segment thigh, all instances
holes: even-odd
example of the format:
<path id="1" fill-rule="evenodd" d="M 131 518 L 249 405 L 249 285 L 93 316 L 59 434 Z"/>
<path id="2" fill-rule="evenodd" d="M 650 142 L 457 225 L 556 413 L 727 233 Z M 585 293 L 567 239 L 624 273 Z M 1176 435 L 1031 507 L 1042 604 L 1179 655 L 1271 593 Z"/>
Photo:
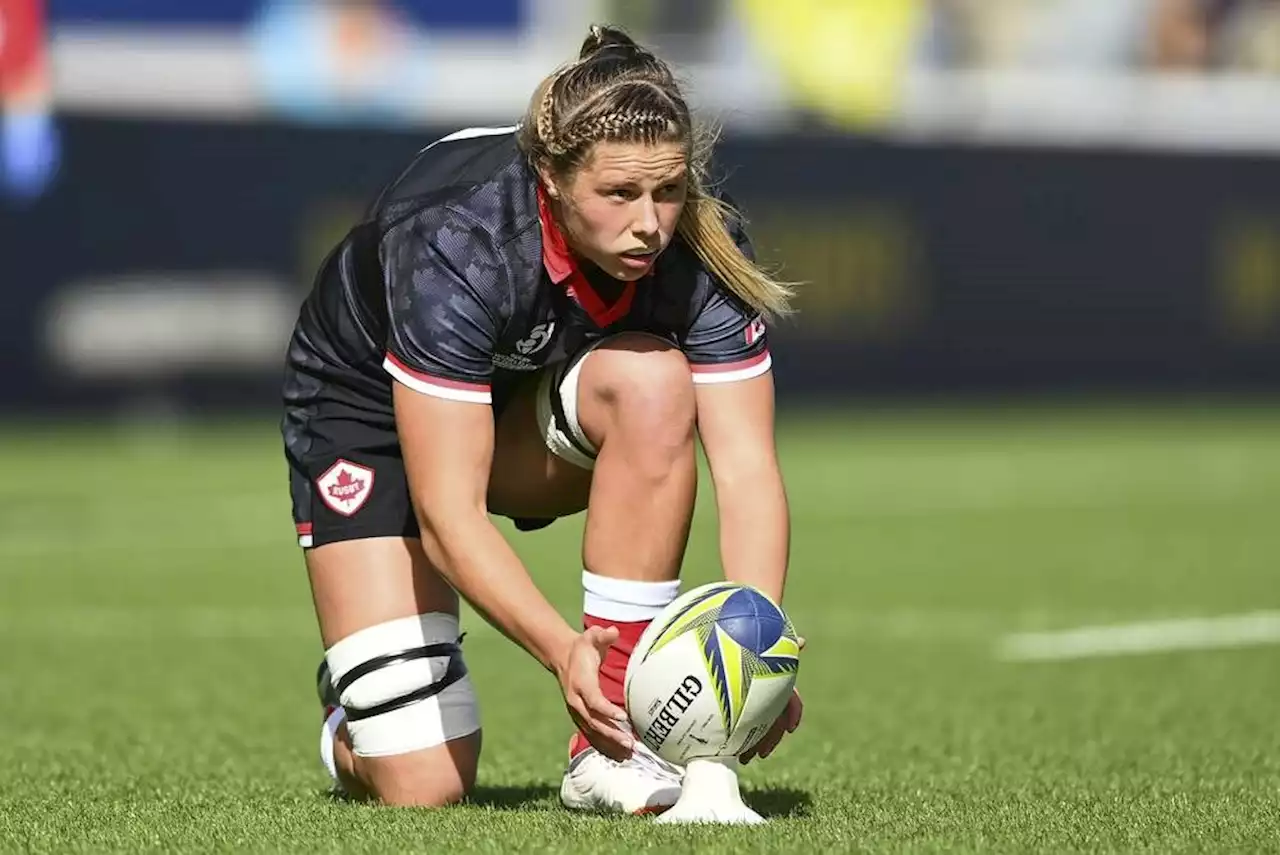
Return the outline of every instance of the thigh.
<path id="1" fill-rule="evenodd" d="M 436 612 L 458 615 L 458 597 L 427 559 L 419 539 L 402 537 L 372 537 L 330 543 L 306 551 L 306 564 L 323 643 L 326 650 L 341 639 L 372 626 L 405 617 Z"/>
<path id="2" fill-rule="evenodd" d="M 356 631 L 387 621 L 432 612 L 458 613 L 457 597 L 430 564 L 422 549 L 402 459 L 393 433 L 368 426 L 337 410 L 320 408 L 306 424 L 306 440 L 287 447 L 294 518 L 305 559 L 325 649 Z"/>
<path id="3" fill-rule="evenodd" d="M 575 514 L 586 508 L 591 486 L 592 472 L 560 458 L 549 449 L 538 419 L 538 396 L 547 392 L 541 373 L 529 377 L 513 394 L 503 408 L 495 426 L 495 445 L 488 492 L 489 509 L 494 513 L 511 517 L 552 518 Z"/>
<path id="4" fill-rule="evenodd" d="M 394 429 L 386 425 L 371 425 L 341 406 L 326 401 L 308 410 L 291 412 L 293 423 L 284 435 L 293 515 L 300 547 L 309 548 L 366 538 L 418 538 L 418 528 L 409 493 L 402 455 Z"/>
<path id="5" fill-rule="evenodd" d="M 503 405 L 495 426 L 495 449 L 488 490 L 489 510 L 505 516 L 549 519 L 586 510 L 589 500 L 599 437 L 592 439 L 579 405 L 579 385 L 587 375 L 584 370 L 594 351 L 618 348 L 639 353 L 674 350 L 671 344 L 660 336 L 644 333 L 624 333 L 599 339 L 565 360 L 529 377 Z"/>

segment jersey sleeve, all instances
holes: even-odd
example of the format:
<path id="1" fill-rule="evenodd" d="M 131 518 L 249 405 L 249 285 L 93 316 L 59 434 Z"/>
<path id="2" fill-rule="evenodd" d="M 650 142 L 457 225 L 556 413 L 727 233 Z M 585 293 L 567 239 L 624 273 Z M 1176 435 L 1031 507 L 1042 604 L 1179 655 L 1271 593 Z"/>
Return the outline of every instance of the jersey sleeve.
<path id="1" fill-rule="evenodd" d="M 509 282 L 505 266 L 493 248 L 491 239 L 482 229 L 446 212 L 422 214 L 394 226 L 383 239 L 381 253 L 388 289 L 388 330 L 383 368 L 396 380 L 419 392 L 441 398 L 476 403 L 491 403 L 492 356 L 510 304 Z"/>
<path id="2" fill-rule="evenodd" d="M 766 373 L 772 365 L 767 343 L 765 322 L 760 314 L 745 304 L 714 276 L 705 270 L 698 273 L 700 280 L 696 293 L 706 295 L 682 342 L 682 348 L 690 364 L 694 383 L 722 383 L 749 379 Z M 732 223 L 730 231 L 736 243 L 747 257 L 754 260 L 754 252 L 747 234 L 740 223 Z"/>

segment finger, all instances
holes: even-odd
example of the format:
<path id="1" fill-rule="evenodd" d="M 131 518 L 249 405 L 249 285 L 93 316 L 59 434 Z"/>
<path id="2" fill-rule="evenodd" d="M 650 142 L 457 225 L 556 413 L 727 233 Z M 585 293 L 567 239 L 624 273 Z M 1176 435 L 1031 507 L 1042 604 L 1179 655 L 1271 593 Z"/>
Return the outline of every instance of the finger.
<path id="1" fill-rule="evenodd" d="M 803 703 L 798 694 L 795 694 L 787 710 L 788 721 L 787 732 L 794 732 L 800 725 L 803 714 Z"/>
<path id="2" fill-rule="evenodd" d="M 625 760 L 630 756 L 634 746 L 630 734 L 620 729 L 615 723 L 592 714 L 581 697 L 574 696 L 571 700 L 566 698 L 566 704 L 575 723 L 593 746 L 602 753 L 614 760 Z"/>
<path id="3" fill-rule="evenodd" d="M 591 720 L 583 730 L 589 742 L 602 754 L 616 761 L 625 761 L 632 756 L 634 746 L 629 739 L 624 740 L 620 731 L 612 727 L 607 723 Z"/>
<path id="4" fill-rule="evenodd" d="M 625 710 L 611 702 L 603 693 L 599 687 L 598 676 L 592 675 L 579 689 L 582 698 L 591 714 L 605 720 L 622 723 L 629 723 L 629 716 Z"/>
<path id="5" fill-rule="evenodd" d="M 584 732 L 591 744 L 604 754 L 612 759 L 621 761 L 629 758 L 634 750 L 634 741 L 629 731 L 624 730 L 615 723 L 592 715 L 588 715 Z"/>
<path id="6" fill-rule="evenodd" d="M 797 642 L 799 650 L 804 650 L 806 643 L 806 639 L 803 637 L 797 636 Z"/>
<path id="7" fill-rule="evenodd" d="M 774 724 L 757 745 L 756 750 L 758 756 L 762 759 L 769 757 L 780 741 L 784 732 L 783 728 L 777 723 Z"/>
<path id="8" fill-rule="evenodd" d="M 604 627 L 589 627 L 584 634 L 590 642 L 602 656 L 616 643 L 620 636 L 620 631 L 616 626 Z"/>

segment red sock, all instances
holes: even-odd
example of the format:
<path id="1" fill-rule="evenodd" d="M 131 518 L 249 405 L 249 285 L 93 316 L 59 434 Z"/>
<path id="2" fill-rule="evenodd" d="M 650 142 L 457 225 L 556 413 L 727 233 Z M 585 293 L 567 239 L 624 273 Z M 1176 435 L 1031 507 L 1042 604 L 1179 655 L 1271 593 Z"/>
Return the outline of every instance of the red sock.
<path id="1" fill-rule="evenodd" d="M 583 570 L 584 603 L 584 629 L 616 627 L 620 636 L 604 656 L 599 672 L 599 681 L 604 696 L 614 704 L 625 709 L 624 685 L 627 666 L 632 653 L 649 624 L 678 596 L 679 581 L 652 582 L 621 579 L 597 575 Z M 570 756 L 575 756 L 589 745 L 584 733 L 577 732 L 570 743 Z"/>
<path id="2" fill-rule="evenodd" d="M 615 621 L 584 614 L 584 628 L 617 626 L 620 636 L 603 658 L 599 673 L 600 686 L 605 697 L 614 704 L 625 709 L 624 681 L 627 667 L 631 655 L 642 634 L 649 625 L 649 620 L 629 622 Z M 570 758 L 590 746 L 586 736 L 579 730 L 570 742 Z"/>

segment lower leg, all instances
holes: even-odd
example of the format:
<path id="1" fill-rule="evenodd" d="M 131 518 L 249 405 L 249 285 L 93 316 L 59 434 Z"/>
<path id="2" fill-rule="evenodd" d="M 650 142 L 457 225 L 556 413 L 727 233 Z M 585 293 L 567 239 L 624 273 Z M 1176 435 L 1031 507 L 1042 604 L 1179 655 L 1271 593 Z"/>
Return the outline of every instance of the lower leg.
<path id="1" fill-rule="evenodd" d="M 601 665 L 601 688 L 611 701 L 622 706 L 625 671 L 632 651 L 649 622 L 678 595 L 679 571 L 687 543 L 696 494 L 695 405 L 688 367 L 679 351 L 651 340 L 643 342 L 645 350 L 598 350 L 584 364 L 578 388 L 578 416 L 585 433 L 599 451 L 594 469 L 583 548 L 585 626 L 617 626 L 620 637 Z"/>
<path id="2" fill-rule="evenodd" d="M 330 771 L 345 796 L 357 801 L 373 801 L 392 806 L 444 806 L 461 802 L 474 786 L 482 737 L 479 731 L 443 744 L 403 754 L 383 757 L 362 757 L 354 752 L 347 726 L 344 721 L 338 724 L 331 738 L 333 764 Z"/>
<path id="3" fill-rule="evenodd" d="M 691 378 L 682 354 L 673 349 L 644 352 L 601 350 L 588 356 L 578 383 L 578 416 L 585 433 L 598 450 L 590 492 L 582 556 L 586 569 L 598 576 L 643 582 L 676 581 L 687 543 L 696 495 L 697 475 L 694 441 L 696 410 Z"/>

